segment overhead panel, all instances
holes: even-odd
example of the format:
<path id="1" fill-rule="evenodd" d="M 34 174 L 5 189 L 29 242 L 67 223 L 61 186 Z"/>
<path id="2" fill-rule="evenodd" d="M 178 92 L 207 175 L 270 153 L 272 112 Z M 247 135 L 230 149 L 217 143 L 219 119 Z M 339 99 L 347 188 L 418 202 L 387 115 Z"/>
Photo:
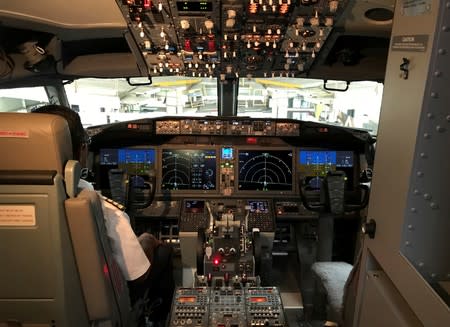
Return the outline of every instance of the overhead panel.
<path id="1" fill-rule="evenodd" d="M 128 21 L 140 49 L 144 54 L 152 76 L 180 75 L 194 77 L 217 77 L 224 79 L 239 77 L 301 77 L 305 76 L 326 43 L 327 39 L 346 7 L 348 1 L 319 0 L 198 0 L 117 0 L 125 17 Z"/>

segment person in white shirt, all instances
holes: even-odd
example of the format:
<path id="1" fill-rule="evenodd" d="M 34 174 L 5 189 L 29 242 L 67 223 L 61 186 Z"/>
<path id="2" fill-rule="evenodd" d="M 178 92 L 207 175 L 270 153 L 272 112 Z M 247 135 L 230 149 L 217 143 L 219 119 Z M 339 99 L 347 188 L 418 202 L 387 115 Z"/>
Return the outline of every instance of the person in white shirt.
<path id="1" fill-rule="evenodd" d="M 170 247 L 164 245 L 151 234 L 145 233 L 137 237 L 132 229 L 128 215 L 114 204 L 103 199 L 102 208 L 105 220 L 105 225 L 114 258 L 128 284 L 132 303 L 144 295 L 147 290 L 150 301 L 160 299 L 162 303 L 155 318 L 162 321 L 169 311 L 174 287 L 172 271 L 172 255 Z M 64 106 L 56 105 L 47 105 L 33 110 L 34 113 L 56 114 L 66 119 L 71 134 L 73 158 L 79 161 L 82 167 L 86 167 L 89 139 L 82 125 L 79 115 L 74 111 Z M 86 189 L 94 189 L 91 183 L 80 179 L 79 188 Z"/>

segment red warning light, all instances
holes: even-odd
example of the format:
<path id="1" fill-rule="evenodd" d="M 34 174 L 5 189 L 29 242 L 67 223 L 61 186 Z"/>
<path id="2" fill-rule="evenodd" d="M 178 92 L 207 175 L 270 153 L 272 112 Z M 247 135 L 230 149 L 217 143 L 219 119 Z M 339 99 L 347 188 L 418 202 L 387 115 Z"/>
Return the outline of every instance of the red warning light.
<path id="1" fill-rule="evenodd" d="M 246 143 L 249 144 L 257 144 L 257 138 L 255 137 L 247 137 L 246 139 Z"/>
<path id="2" fill-rule="evenodd" d="M 217 265 L 215 266 L 219 265 L 220 261 L 219 258 L 214 258 L 213 261 L 214 265 Z"/>
<path id="3" fill-rule="evenodd" d="M 143 0 L 143 5 L 145 9 L 146 9 L 150 8 L 152 3 L 151 4 L 151 0 Z"/>

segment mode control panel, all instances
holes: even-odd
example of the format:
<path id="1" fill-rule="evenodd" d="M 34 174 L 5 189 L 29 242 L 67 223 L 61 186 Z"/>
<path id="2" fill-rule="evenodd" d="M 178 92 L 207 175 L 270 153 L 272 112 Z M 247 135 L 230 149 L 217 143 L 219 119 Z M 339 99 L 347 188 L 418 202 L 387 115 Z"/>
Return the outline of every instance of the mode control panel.
<path id="1" fill-rule="evenodd" d="M 229 120 L 213 118 L 186 118 L 182 119 L 168 119 L 156 120 L 156 135 L 218 135 L 241 136 L 299 136 L 300 130 L 300 122 L 281 122 L 269 119 L 233 119 Z"/>

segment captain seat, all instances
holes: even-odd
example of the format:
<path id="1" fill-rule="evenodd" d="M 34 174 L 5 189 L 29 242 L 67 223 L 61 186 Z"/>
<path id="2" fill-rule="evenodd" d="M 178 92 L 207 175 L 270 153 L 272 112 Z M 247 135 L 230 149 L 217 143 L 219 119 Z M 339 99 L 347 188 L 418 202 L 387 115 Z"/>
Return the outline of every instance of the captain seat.
<path id="1" fill-rule="evenodd" d="M 96 191 L 84 190 L 79 194 L 80 164 L 72 159 L 72 147 L 69 129 L 66 121 L 61 116 L 42 114 L 0 113 L 0 120 L 0 194 L 0 327 L 9 326 L 134 326 L 136 319 L 130 306 L 127 285 L 113 259 L 105 231 L 100 201 Z"/>

